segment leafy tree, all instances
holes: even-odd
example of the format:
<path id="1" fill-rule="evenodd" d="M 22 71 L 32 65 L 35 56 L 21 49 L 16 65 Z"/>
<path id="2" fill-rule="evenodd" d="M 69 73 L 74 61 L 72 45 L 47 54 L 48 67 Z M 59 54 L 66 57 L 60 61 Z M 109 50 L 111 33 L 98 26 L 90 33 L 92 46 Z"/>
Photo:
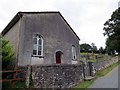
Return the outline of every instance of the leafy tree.
<path id="1" fill-rule="evenodd" d="M 92 48 L 93 52 L 95 52 L 96 54 L 97 50 L 97 45 L 96 47 L 94 43 L 91 43 Z"/>
<path id="2" fill-rule="evenodd" d="M 106 50 L 102 48 L 104 47 L 100 47 L 98 51 L 100 52 L 98 53 L 105 54 L 106 52 Z"/>
<path id="3" fill-rule="evenodd" d="M 108 35 L 106 36 L 108 37 L 106 41 L 106 46 L 108 47 L 106 47 L 108 52 L 112 52 L 117 51 L 119 55 L 120 53 L 120 8 L 119 8 L 115 10 L 111 16 L 112 17 L 105 22 L 103 30 L 104 30 L 104 35 Z"/>
<path id="4" fill-rule="evenodd" d="M 9 41 L 5 40 L 1 35 L 0 37 L 0 44 L 1 46 L 0 51 L 2 51 L 1 54 L 2 52 L 2 57 L 0 61 L 0 62 L 2 65 L 2 69 L 6 69 L 4 70 L 9 69 L 13 68 L 13 62 L 12 64 L 14 57 L 13 58 L 14 54 L 12 50 L 12 46 L 10 45 Z"/>
<path id="5" fill-rule="evenodd" d="M 106 50 L 109 55 L 113 55 L 115 50 L 114 47 L 114 43 L 111 43 L 113 42 L 108 39 L 110 38 L 107 38 L 106 43 Z"/>
<path id="6" fill-rule="evenodd" d="M 85 44 L 81 44 L 80 47 L 80 51 L 83 52 L 89 52 L 92 48 L 89 44 L 83 43 Z"/>

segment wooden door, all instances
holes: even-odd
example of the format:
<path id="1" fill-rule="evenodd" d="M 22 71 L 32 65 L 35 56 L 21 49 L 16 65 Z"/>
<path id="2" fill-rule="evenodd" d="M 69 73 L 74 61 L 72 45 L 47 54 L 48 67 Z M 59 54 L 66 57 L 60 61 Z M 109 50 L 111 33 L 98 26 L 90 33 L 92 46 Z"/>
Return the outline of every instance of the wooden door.
<path id="1" fill-rule="evenodd" d="M 56 64 L 61 64 L 61 53 L 60 52 L 56 52 Z"/>

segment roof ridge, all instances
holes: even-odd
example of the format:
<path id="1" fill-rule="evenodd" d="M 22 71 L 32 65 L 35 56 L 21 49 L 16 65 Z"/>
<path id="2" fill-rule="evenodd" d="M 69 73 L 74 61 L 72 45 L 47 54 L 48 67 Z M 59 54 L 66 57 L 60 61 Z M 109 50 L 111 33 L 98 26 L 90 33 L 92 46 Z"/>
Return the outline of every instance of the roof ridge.
<path id="1" fill-rule="evenodd" d="M 44 13 L 61 13 L 58 11 L 19 11 L 18 14 L 36 14 L 39 13 L 37 14 Z"/>

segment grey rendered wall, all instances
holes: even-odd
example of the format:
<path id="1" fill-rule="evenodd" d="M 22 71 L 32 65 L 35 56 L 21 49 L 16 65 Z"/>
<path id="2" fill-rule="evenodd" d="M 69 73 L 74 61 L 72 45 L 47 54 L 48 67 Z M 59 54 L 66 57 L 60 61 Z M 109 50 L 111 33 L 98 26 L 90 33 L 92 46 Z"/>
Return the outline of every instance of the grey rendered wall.
<path id="1" fill-rule="evenodd" d="M 20 66 L 30 65 L 31 63 L 32 51 L 33 45 L 32 47 L 33 43 L 33 32 L 32 34 L 33 30 L 33 24 L 30 24 L 33 22 L 25 15 L 23 15 L 21 19 L 20 35 L 19 48 L 18 63 L 19 67 Z M 30 27 L 27 27 L 28 26 Z"/>
<path id="2" fill-rule="evenodd" d="M 43 13 L 44 14 L 24 14 L 22 18 L 21 31 L 21 39 L 20 44 L 21 42 L 20 49 L 21 51 L 18 53 L 20 54 L 19 57 L 21 59 L 19 63 L 19 65 L 27 65 L 31 63 L 33 39 L 33 35 L 38 34 L 39 34 L 43 37 L 44 43 L 43 41 L 43 46 L 44 64 L 54 64 L 55 62 L 55 54 L 57 51 L 61 51 L 63 52 L 62 59 L 62 63 L 65 64 L 71 64 L 72 60 L 72 45 L 75 45 L 77 52 L 77 60 L 79 60 L 79 41 L 78 39 L 73 33 L 64 21 L 59 14 L 55 13 L 51 13 L 47 14 Z M 37 61 L 36 64 L 38 64 Z"/>
<path id="3" fill-rule="evenodd" d="M 19 38 L 20 24 L 20 20 L 7 32 L 4 36 L 5 38 L 10 41 L 10 42 L 13 47 L 13 51 L 15 52 L 15 57 L 17 61 L 18 50 Z"/>

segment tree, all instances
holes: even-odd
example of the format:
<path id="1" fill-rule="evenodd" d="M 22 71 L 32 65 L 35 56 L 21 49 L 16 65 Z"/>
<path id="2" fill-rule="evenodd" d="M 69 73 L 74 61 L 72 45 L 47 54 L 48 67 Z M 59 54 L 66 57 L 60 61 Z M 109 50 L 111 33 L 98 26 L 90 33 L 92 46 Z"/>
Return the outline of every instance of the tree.
<path id="1" fill-rule="evenodd" d="M 105 22 L 103 30 L 104 30 L 104 35 L 107 35 L 106 45 L 107 51 L 112 52 L 117 51 L 119 55 L 120 53 L 120 8 L 119 8 L 115 10 L 111 16 L 112 17 Z"/>
<path id="2" fill-rule="evenodd" d="M 12 46 L 10 45 L 9 41 L 5 40 L 1 35 L 0 37 L 0 44 L 1 46 L 0 51 L 3 51 L 1 52 L 2 54 L 2 60 L 1 58 L 0 62 L 2 65 L 2 69 L 9 69 L 13 68 L 13 62 L 12 64 L 14 57 L 13 58 L 14 54 L 12 50 Z"/>
<path id="3" fill-rule="evenodd" d="M 105 51 L 107 50 L 103 49 L 103 47 L 100 47 L 99 49 L 99 53 L 104 54 L 107 52 Z"/>
<path id="4" fill-rule="evenodd" d="M 114 43 L 111 43 L 113 42 L 108 39 L 110 38 L 107 38 L 106 43 L 106 50 L 109 55 L 113 55 L 115 51 L 114 47 Z"/>
<path id="5" fill-rule="evenodd" d="M 80 45 L 80 51 L 83 52 L 89 52 L 91 48 L 92 50 L 92 47 L 88 44 L 84 43 Z"/>
<path id="6" fill-rule="evenodd" d="M 91 43 L 92 48 L 93 52 L 97 52 L 97 45 L 96 47 L 94 43 Z"/>

